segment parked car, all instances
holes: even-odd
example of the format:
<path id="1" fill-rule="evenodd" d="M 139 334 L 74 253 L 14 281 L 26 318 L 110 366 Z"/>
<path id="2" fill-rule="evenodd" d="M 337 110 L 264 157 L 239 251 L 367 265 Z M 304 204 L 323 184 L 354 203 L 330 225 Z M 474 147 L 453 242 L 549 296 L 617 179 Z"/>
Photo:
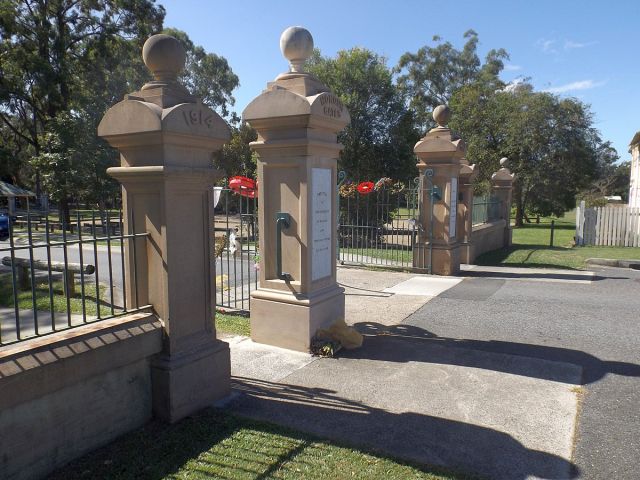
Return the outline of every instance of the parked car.
<path id="1" fill-rule="evenodd" d="M 4 214 L 0 214 L 0 241 L 7 240 L 9 237 L 9 218 L 8 216 Z"/>

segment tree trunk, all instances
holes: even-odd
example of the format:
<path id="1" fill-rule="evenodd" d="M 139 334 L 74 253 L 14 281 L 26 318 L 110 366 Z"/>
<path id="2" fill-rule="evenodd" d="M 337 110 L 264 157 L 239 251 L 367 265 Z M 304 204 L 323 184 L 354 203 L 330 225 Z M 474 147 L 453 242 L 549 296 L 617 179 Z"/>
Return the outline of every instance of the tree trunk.
<path id="1" fill-rule="evenodd" d="M 64 230 L 71 230 L 70 208 L 69 201 L 68 197 L 64 196 L 61 200 L 59 209 L 60 219 L 64 226 Z"/>

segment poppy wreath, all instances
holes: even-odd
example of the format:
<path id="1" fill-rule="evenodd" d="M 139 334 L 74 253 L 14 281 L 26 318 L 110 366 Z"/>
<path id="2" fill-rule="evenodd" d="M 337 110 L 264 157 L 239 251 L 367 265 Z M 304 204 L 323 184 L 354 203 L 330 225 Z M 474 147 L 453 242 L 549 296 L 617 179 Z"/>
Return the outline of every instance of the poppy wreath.
<path id="1" fill-rule="evenodd" d="M 357 189 L 360 194 L 365 195 L 371 193 L 374 189 L 375 186 L 373 182 L 367 181 L 358 184 Z"/>
<path id="2" fill-rule="evenodd" d="M 250 178 L 242 176 L 234 176 L 229 179 L 229 188 L 234 192 L 246 197 L 251 198 L 255 198 L 257 191 L 257 185 L 256 181 Z"/>

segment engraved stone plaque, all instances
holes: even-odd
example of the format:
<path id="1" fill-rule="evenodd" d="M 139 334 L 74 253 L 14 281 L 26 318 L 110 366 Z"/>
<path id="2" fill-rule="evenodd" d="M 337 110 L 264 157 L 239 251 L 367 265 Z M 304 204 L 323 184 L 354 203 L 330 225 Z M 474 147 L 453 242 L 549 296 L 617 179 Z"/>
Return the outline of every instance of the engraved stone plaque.
<path id="1" fill-rule="evenodd" d="M 312 281 L 314 281 L 331 275 L 332 260 L 331 256 L 332 246 L 332 215 L 331 210 L 332 206 L 331 169 L 323 168 L 311 168 L 311 187 L 312 205 L 311 212 L 312 216 L 311 220 L 312 224 L 311 246 L 312 266 Z"/>
<path id="2" fill-rule="evenodd" d="M 458 187 L 458 177 L 452 177 L 451 182 L 450 208 L 449 227 L 449 234 L 451 239 L 455 239 L 456 235 L 457 215 Z"/>

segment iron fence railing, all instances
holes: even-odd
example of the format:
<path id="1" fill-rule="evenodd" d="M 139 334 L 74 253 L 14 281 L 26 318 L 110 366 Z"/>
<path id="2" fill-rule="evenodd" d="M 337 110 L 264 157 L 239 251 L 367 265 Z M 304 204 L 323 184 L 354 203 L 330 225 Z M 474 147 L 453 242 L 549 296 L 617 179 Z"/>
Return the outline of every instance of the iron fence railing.
<path id="1" fill-rule="evenodd" d="M 27 199 L 26 208 L 5 219 L 9 234 L 0 238 L 0 345 L 5 345 L 98 321 L 148 309 L 149 305 L 139 306 L 137 285 L 133 283 L 133 299 L 126 298 L 123 287 L 126 283 L 125 258 L 125 245 L 130 248 L 135 269 L 137 253 L 136 238 L 145 238 L 147 233 L 125 234 L 123 227 L 123 211 L 118 205 L 101 211 L 76 208 L 71 210 L 67 216 L 55 210 L 43 212 L 31 209 Z M 132 277 L 137 278 L 134 270 Z"/>
<path id="2" fill-rule="evenodd" d="M 250 310 L 251 292 L 258 288 L 258 240 L 259 236 L 258 227 L 258 205 L 257 198 L 245 196 L 229 189 L 216 187 L 215 197 L 217 197 L 214 213 L 215 217 L 214 232 L 216 246 L 215 250 L 216 260 L 216 306 L 226 308 L 246 311 Z"/>
<path id="3" fill-rule="evenodd" d="M 494 196 L 486 195 L 475 196 L 473 200 L 472 217 L 472 224 L 477 225 L 494 221 L 500 219 L 501 201 Z"/>
<path id="4" fill-rule="evenodd" d="M 338 215 L 338 260 L 342 263 L 399 267 L 413 267 L 413 248 L 416 240 L 418 211 L 418 185 L 414 183 L 403 183 L 397 182 L 364 194 L 358 193 L 357 183 L 345 183 L 340 186 Z"/>

